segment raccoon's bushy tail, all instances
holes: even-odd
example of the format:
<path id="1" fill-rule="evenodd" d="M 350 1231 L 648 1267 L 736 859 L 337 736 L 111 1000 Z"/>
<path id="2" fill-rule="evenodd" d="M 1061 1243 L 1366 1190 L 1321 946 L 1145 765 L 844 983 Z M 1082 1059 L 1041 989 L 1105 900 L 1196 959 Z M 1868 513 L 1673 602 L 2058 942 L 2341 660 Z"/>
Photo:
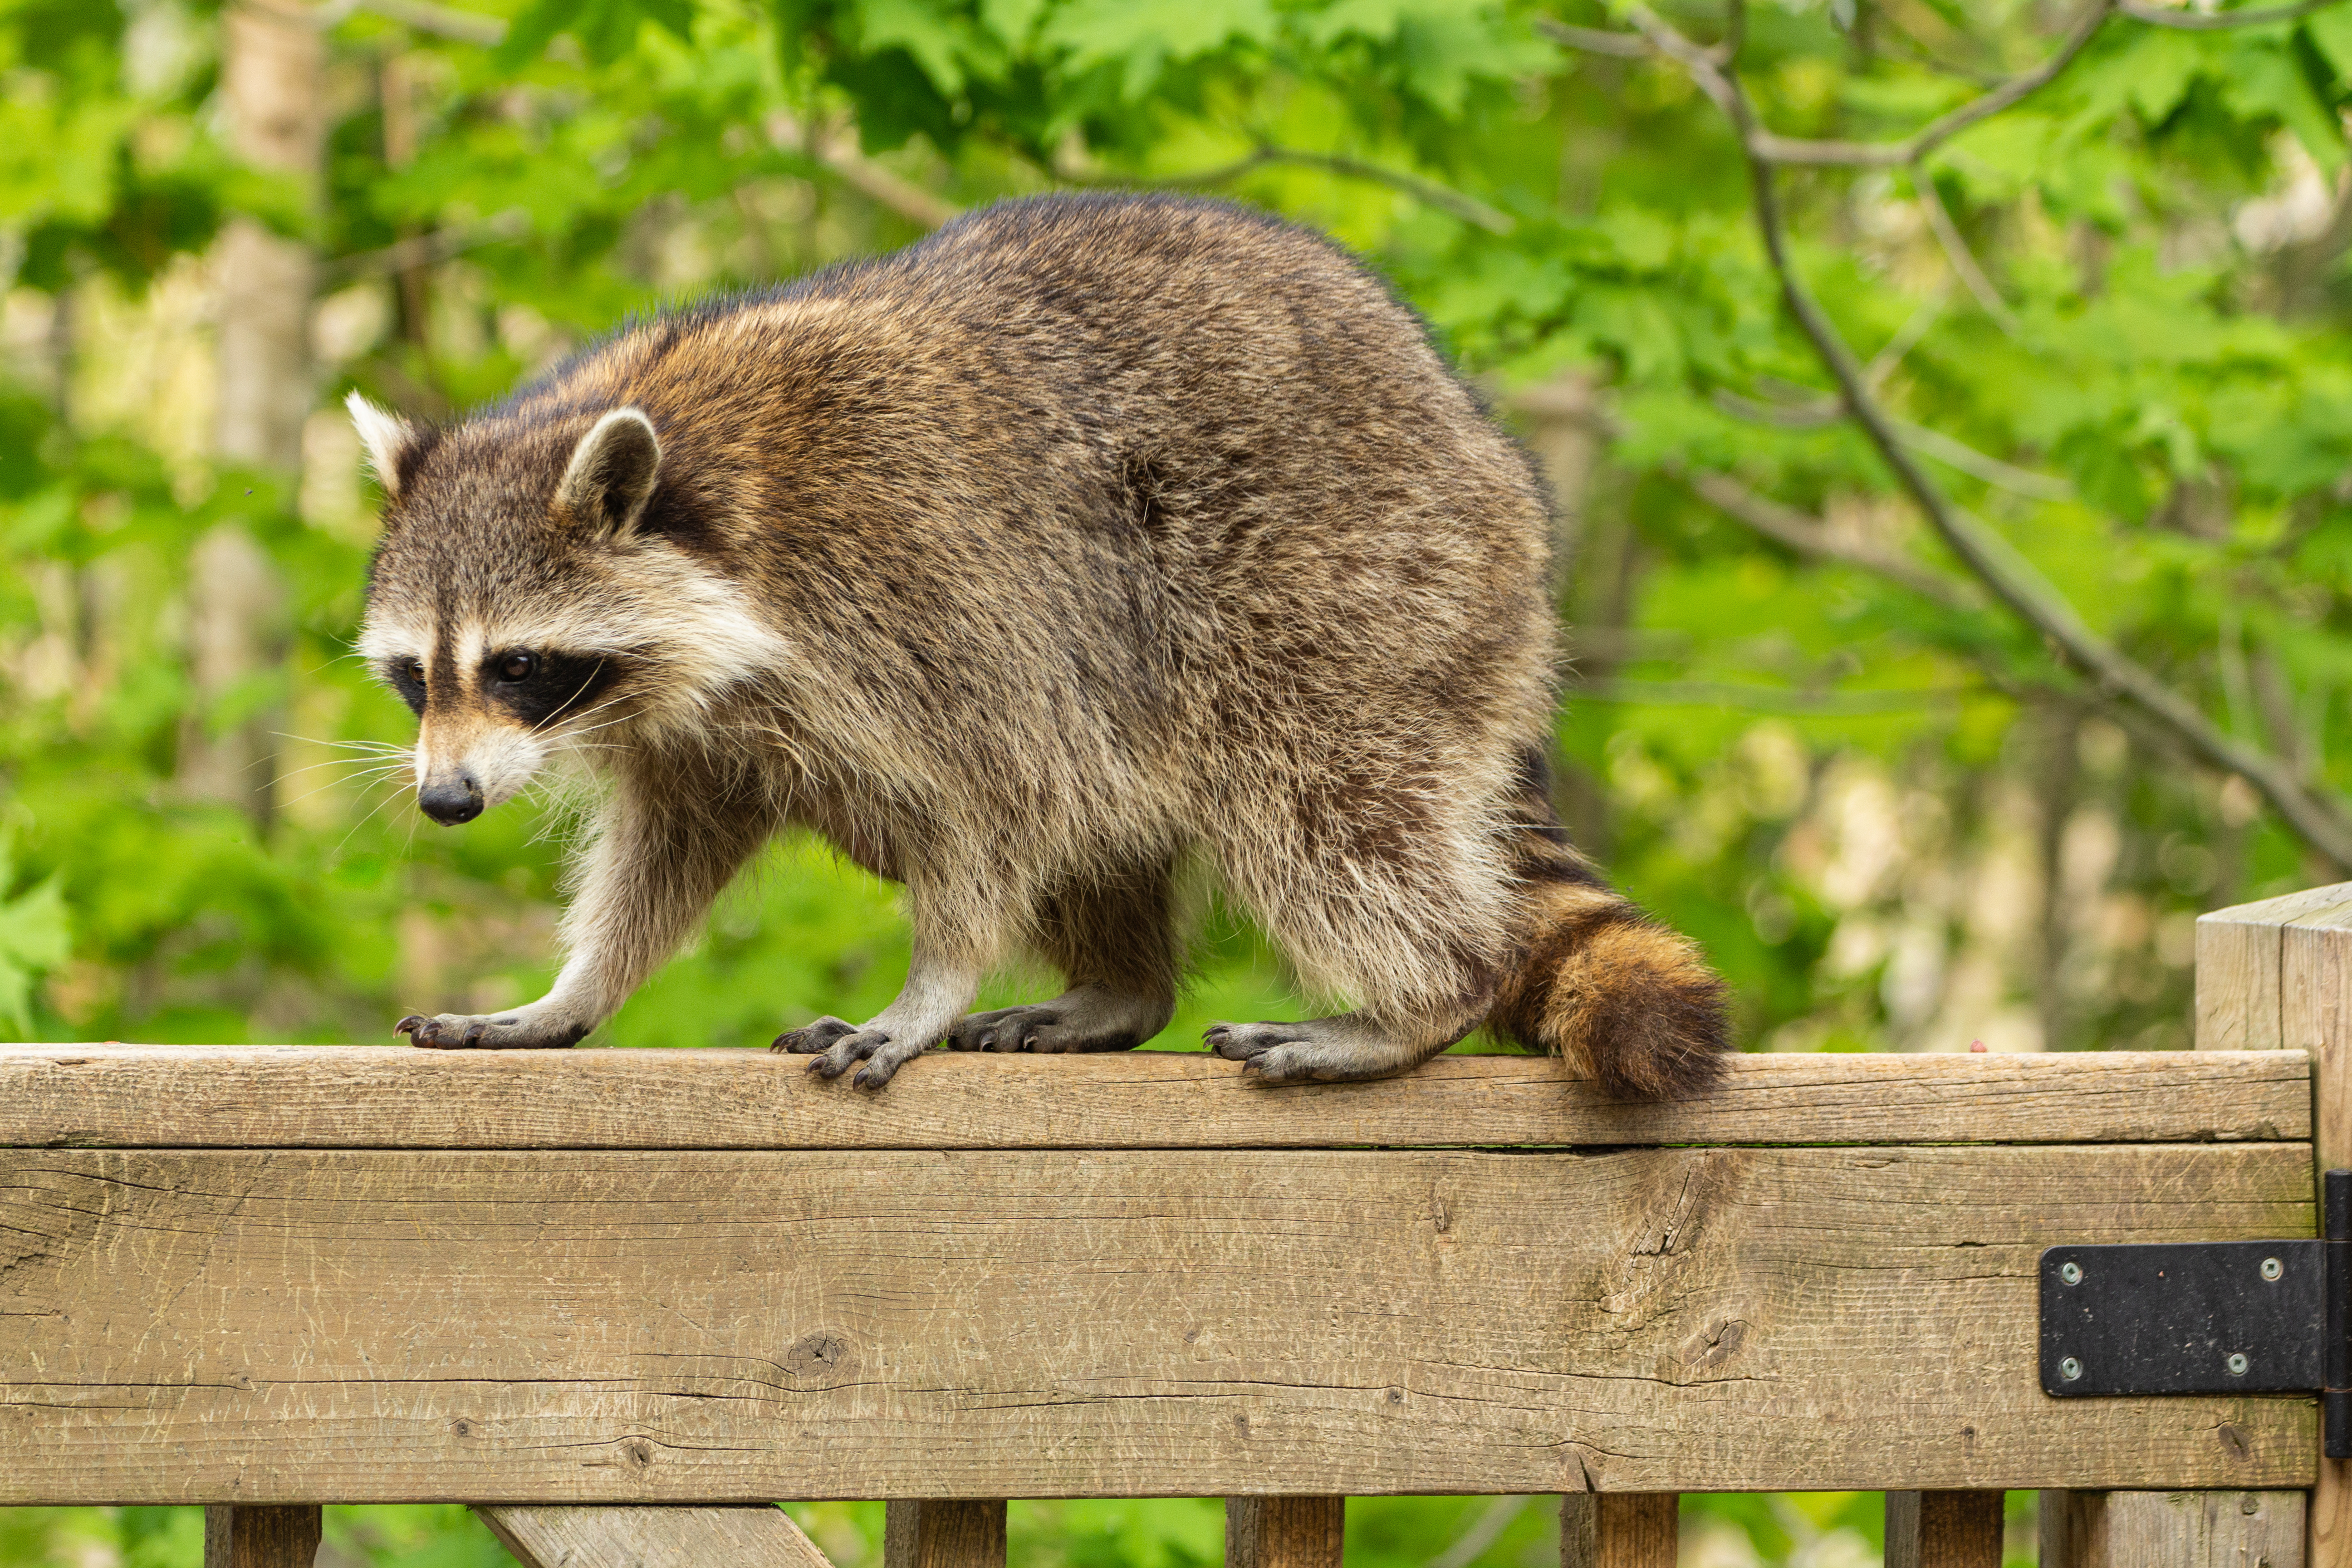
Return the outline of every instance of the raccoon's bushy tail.
<path id="1" fill-rule="evenodd" d="M 1727 1040 L 1725 987 L 1691 940 L 1658 922 L 1610 887 L 1570 846 L 1550 803 L 1547 768 L 1531 760 L 1513 847 L 1524 911 L 1517 964 L 1503 979 L 1489 1022 L 1492 1029 L 1532 1051 L 1559 1055 L 1587 1068 L 1613 1098 L 1680 1098 L 1705 1090 L 1718 1078 Z"/>

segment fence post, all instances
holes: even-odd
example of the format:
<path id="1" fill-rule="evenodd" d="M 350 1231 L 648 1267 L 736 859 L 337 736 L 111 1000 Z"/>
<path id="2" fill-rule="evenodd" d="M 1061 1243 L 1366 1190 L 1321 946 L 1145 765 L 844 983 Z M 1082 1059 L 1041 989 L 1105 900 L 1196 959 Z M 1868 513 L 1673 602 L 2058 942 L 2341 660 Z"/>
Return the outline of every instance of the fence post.
<path id="1" fill-rule="evenodd" d="M 1226 1500 L 1226 1568 L 1340 1568 L 1344 1534 L 1344 1497 L 1301 1496 L 1297 1497 L 1230 1498 Z"/>
<path id="2" fill-rule="evenodd" d="M 2305 1493 L 2300 1490 L 2252 1492 L 2044 1491 L 2041 1495 L 2039 1563 L 2047 1568 L 2311 1568 L 2305 1557 Z"/>
<path id="3" fill-rule="evenodd" d="M 1677 1557 L 1679 1493 L 1605 1493 L 1585 1492 L 1564 1495 L 1560 1510 L 1562 1568 L 1674 1568 Z"/>
<path id="4" fill-rule="evenodd" d="M 1885 1496 L 1885 1568 L 2001 1568 L 2004 1493 L 1997 1490 L 1937 1490 L 1933 1491 L 1889 1491 Z"/>
<path id="5" fill-rule="evenodd" d="M 1003 1500 L 891 1500 L 886 1504 L 885 1568 L 1004 1568 L 1006 1558 L 1006 1503 Z"/>
<path id="6" fill-rule="evenodd" d="M 2196 1047 L 2200 1049 L 2305 1049 L 2314 1059 L 2315 1199 L 2318 1172 L 2352 1164 L 2352 882 L 2211 912 L 2198 921 L 2196 952 Z M 2352 1462 L 2321 1458 L 2306 1515 L 2306 1568 L 2352 1568 Z"/>
<path id="7" fill-rule="evenodd" d="M 214 1505 L 205 1508 L 205 1568 L 312 1568 L 321 1540 L 321 1508 L 317 1505 L 261 1506 Z"/>

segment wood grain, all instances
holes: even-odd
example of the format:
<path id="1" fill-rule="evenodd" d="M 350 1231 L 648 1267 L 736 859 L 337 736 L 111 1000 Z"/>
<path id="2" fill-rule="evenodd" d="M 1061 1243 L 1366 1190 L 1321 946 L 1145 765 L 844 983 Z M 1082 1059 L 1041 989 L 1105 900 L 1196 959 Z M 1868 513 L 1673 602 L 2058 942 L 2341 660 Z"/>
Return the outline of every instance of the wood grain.
<path id="1" fill-rule="evenodd" d="M 1885 1568 L 2002 1568 L 2004 1493 L 1997 1490 L 1923 1491 L 1888 1491 L 1885 1500 Z"/>
<path id="2" fill-rule="evenodd" d="M 625 1508 L 563 1506 L 505 1506 L 479 1508 L 475 1511 L 523 1568 L 833 1568 L 827 1558 L 784 1513 L 770 1505 L 720 1508 Z"/>
<path id="3" fill-rule="evenodd" d="M 2304 1051 L 2314 1062 L 2315 1170 L 2352 1165 L 2352 882 L 2217 911 L 2198 921 L 2197 1040 L 2200 1047 L 2281 1047 Z M 2307 1518 L 2310 1568 L 2352 1568 L 2352 1461 L 2318 1459 Z"/>
<path id="4" fill-rule="evenodd" d="M 2041 1568 L 2305 1568 L 2305 1493 L 2299 1490 L 2233 1491 L 2178 1491 L 2043 1492 L 2039 1526 Z"/>
<path id="5" fill-rule="evenodd" d="M 1344 1537 L 1344 1498 L 1336 1496 L 1275 1496 L 1227 1498 L 1225 1568 L 1341 1568 Z"/>
<path id="6" fill-rule="evenodd" d="M 205 1509 L 205 1568 L 312 1568 L 321 1542 L 322 1510 L 315 1505 L 277 1506 L 216 1505 Z"/>
<path id="7" fill-rule="evenodd" d="M 885 1568 L 1005 1568 L 1007 1546 L 1007 1505 L 1002 1499 L 975 1500 L 897 1500 L 886 1504 Z"/>
<path id="8" fill-rule="evenodd" d="M 1672 1493 L 1586 1493 L 1564 1495 L 1560 1508 L 1562 1568 L 1675 1568 L 1678 1556 L 1678 1495 Z"/>
<path id="9" fill-rule="evenodd" d="M 1237 1066 L 1192 1052 L 1066 1057 L 936 1053 L 909 1067 L 880 1095 L 813 1079 L 798 1060 L 744 1050 L 430 1052 L 401 1047 L 0 1046 L 0 1145 L 24 1147 L 579 1148 L 757 1149 L 1287 1147 L 2277 1141 L 2310 1136 L 2307 1067 L 2293 1054 L 1754 1055 L 1733 1058 L 1722 1089 L 1703 1100 L 1666 1105 L 1612 1102 L 1554 1061 L 1523 1057 L 1443 1058 L 1392 1081 L 1264 1089 L 1241 1079 Z"/>
<path id="10" fill-rule="evenodd" d="M 0 1502 L 378 1501 L 706 1502 L 803 1497 L 957 1498 L 1339 1494 L 2298 1484 L 2316 1446 L 2311 1401 L 2284 1397 L 2050 1400 L 2037 1386 L 2036 1258 L 2053 1242 L 2218 1240 L 2313 1234 L 2305 1144 L 1923 1149 L 1641 1149 L 1592 1152 L 526 1152 L 11 1151 L 0 1155 Z"/>

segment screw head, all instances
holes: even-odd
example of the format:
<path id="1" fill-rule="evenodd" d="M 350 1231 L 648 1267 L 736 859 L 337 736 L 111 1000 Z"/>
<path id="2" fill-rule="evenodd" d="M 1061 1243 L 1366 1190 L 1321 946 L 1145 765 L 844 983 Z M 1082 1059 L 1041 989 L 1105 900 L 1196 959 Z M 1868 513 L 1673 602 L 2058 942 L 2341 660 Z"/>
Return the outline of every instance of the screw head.
<path id="1" fill-rule="evenodd" d="M 2062 1360 L 2059 1365 L 2059 1369 L 2062 1378 L 2066 1381 L 2075 1381 L 2081 1377 L 2084 1368 L 2078 1359 L 2069 1356 Z"/>
<path id="2" fill-rule="evenodd" d="M 2266 1257 L 2262 1261 L 2260 1268 L 2261 1278 L 2266 1281 L 2276 1281 L 2282 1278 L 2284 1271 L 2283 1260 L 2275 1257 Z"/>
<path id="3" fill-rule="evenodd" d="M 2225 1363 L 2229 1373 L 2233 1376 L 2242 1376 L 2246 1374 L 2250 1366 L 2249 1358 L 2242 1352 L 2231 1352 L 2228 1357 Z"/>
<path id="4" fill-rule="evenodd" d="M 2083 1278 L 2083 1272 L 2078 1264 L 2069 1261 L 2062 1264 L 2059 1273 L 2061 1279 L 2069 1286 L 2079 1284 Z"/>

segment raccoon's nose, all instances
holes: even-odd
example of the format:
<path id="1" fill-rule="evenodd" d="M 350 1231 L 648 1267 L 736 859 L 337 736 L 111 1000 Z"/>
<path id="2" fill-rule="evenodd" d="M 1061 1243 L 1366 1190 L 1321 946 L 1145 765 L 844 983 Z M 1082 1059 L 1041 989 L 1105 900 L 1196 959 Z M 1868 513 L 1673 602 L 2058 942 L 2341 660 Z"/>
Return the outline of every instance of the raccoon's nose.
<path id="1" fill-rule="evenodd" d="M 479 783 L 469 772 L 454 777 L 427 782 L 418 789 L 418 804 L 421 810 L 439 825 L 455 826 L 470 821 L 480 815 L 484 807 L 484 795 Z"/>

